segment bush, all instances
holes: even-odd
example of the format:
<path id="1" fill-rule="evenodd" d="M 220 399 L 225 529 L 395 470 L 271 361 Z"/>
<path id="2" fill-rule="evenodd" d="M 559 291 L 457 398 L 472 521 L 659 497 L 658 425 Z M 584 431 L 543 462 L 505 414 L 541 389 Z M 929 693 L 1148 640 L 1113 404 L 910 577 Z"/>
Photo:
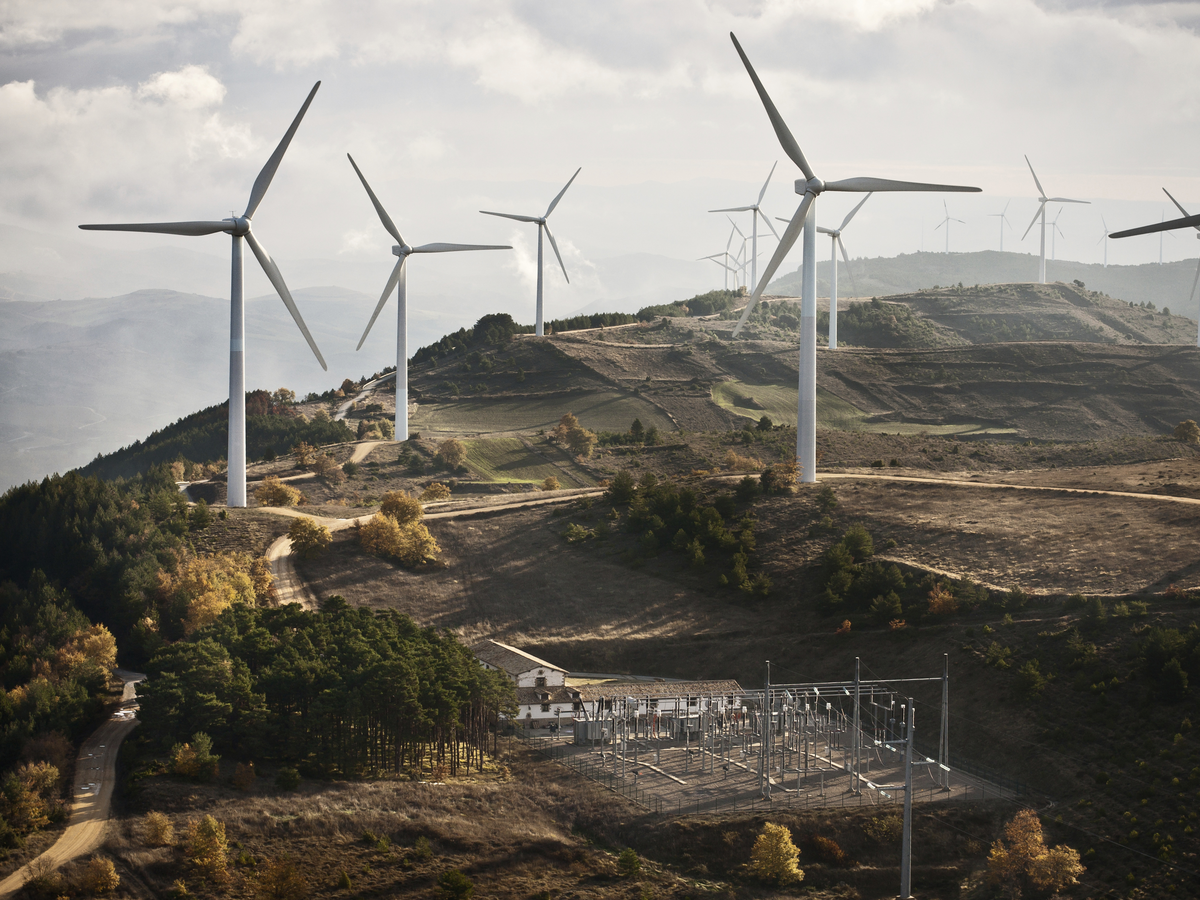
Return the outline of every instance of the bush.
<path id="1" fill-rule="evenodd" d="M 627 877 L 631 877 L 637 875 L 641 869 L 641 862 L 637 853 L 631 848 L 627 848 L 619 854 L 617 865 L 621 874 Z"/>
<path id="2" fill-rule="evenodd" d="M 277 476 L 270 475 L 266 477 L 254 493 L 255 498 L 260 506 L 281 507 L 291 507 L 297 505 L 301 496 L 300 491 L 281 482 Z"/>
<path id="3" fill-rule="evenodd" d="M 840 846 L 835 840 L 819 835 L 814 835 L 812 841 L 816 854 L 821 861 L 833 866 L 841 868 L 853 868 L 857 864 Z"/>
<path id="4" fill-rule="evenodd" d="M 785 826 L 765 822 L 762 832 L 756 838 L 751 854 L 750 870 L 758 877 L 782 885 L 800 882 L 804 877 L 804 872 L 798 866 L 797 862 L 800 852 L 793 842 L 789 829 Z"/>
<path id="5" fill-rule="evenodd" d="M 561 489 L 561 485 L 558 479 L 554 476 L 548 476 L 543 481 L 540 488 L 543 491 L 556 491 Z"/>
<path id="6" fill-rule="evenodd" d="M 172 748 L 171 755 L 172 760 L 171 767 L 174 775 L 204 782 L 211 781 L 218 774 L 220 757 L 212 753 L 212 739 L 204 732 L 196 732 L 190 743 L 177 744 Z"/>
<path id="7" fill-rule="evenodd" d="M 434 502 L 449 499 L 451 492 L 449 488 L 445 485 L 434 481 L 425 488 L 419 498 L 421 502 Z"/>
<path id="8" fill-rule="evenodd" d="M 174 843 L 174 831 L 173 826 L 168 816 L 160 812 L 151 811 L 147 813 L 143 820 L 142 827 L 142 839 L 146 845 L 152 847 L 168 846 Z"/>
<path id="9" fill-rule="evenodd" d="M 423 509 L 419 500 L 402 491 L 393 491 L 384 493 L 379 511 L 401 525 L 420 521 L 423 517 Z"/>
<path id="10" fill-rule="evenodd" d="M 286 766 L 279 769 L 274 782 L 277 789 L 285 791 L 293 791 L 297 789 L 301 782 L 300 774 L 295 768 Z"/>
<path id="11" fill-rule="evenodd" d="M 1195 444 L 1200 443 L 1200 428 L 1194 420 L 1183 420 L 1174 428 L 1173 433 L 1174 438 L 1185 443 Z"/>
<path id="12" fill-rule="evenodd" d="M 352 882 L 346 870 L 342 868 L 337 883 L 337 887 L 340 889 L 348 890 L 352 889 Z"/>
<path id="13" fill-rule="evenodd" d="M 305 900 L 309 895 L 308 881 L 302 877 L 289 858 L 285 857 L 268 863 L 262 871 L 255 885 L 254 896 L 259 900 Z"/>
<path id="14" fill-rule="evenodd" d="M 222 885 L 228 880 L 227 865 L 228 846 L 224 825 L 209 814 L 199 821 L 188 821 L 185 843 L 185 854 L 195 871 L 205 879 Z"/>
<path id="15" fill-rule="evenodd" d="M 419 836 L 415 842 L 413 855 L 417 859 L 422 861 L 430 859 L 433 853 L 430 841 L 424 836 Z"/>
<path id="16" fill-rule="evenodd" d="M 444 467 L 453 471 L 464 463 L 467 453 L 465 446 L 458 439 L 450 438 L 439 445 L 436 454 L 437 461 Z"/>
<path id="17" fill-rule="evenodd" d="M 93 857 L 88 863 L 80 879 L 80 885 L 87 894 L 102 894 L 116 889 L 120 883 L 120 879 L 111 860 L 100 857 Z"/>
<path id="18" fill-rule="evenodd" d="M 329 529 L 325 526 L 306 516 L 294 518 L 289 528 L 288 535 L 293 548 L 302 559 L 311 559 L 325 551 L 332 539 Z"/>
<path id="19" fill-rule="evenodd" d="M 1007 886 L 1015 895 L 1019 895 L 1021 888 L 1031 885 L 1039 891 L 1060 891 L 1077 882 L 1077 876 L 1084 871 L 1078 852 L 1067 846 L 1046 847 L 1041 824 L 1036 812 L 1030 808 L 1019 812 L 1004 828 L 1004 839 L 993 843 L 988 859 L 988 873 L 990 882 Z"/>
<path id="20" fill-rule="evenodd" d="M 459 870 L 452 869 L 443 873 L 438 877 L 439 896 L 448 900 L 468 900 L 473 896 L 474 886 L 470 879 Z"/>
<path id="21" fill-rule="evenodd" d="M 1016 691 L 1019 698 L 1030 701 L 1040 695 L 1048 684 L 1050 679 L 1041 672 L 1039 660 L 1032 660 L 1020 668 L 1017 673 Z"/>
<path id="22" fill-rule="evenodd" d="M 375 516 L 366 523 L 357 526 L 358 539 L 364 550 L 376 556 L 392 559 L 407 567 L 414 567 L 434 558 L 441 548 L 426 527 L 418 521 L 400 525 L 391 517 L 381 514 Z"/>
<path id="23" fill-rule="evenodd" d="M 570 543 L 579 543 L 595 537 L 595 532 L 591 529 L 575 523 L 570 523 L 562 536 Z"/>
<path id="24" fill-rule="evenodd" d="M 928 595 L 928 612 L 933 615 L 950 615 L 958 610 L 958 602 L 946 585 L 940 583 L 933 586 Z"/>
<path id="25" fill-rule="evenodd" d="M 723 466 L 728 470 L 732 472 L 751 472 L 762 468 L 762 464 L 760 460 L 752 457 L 742 456 L 730 448 L 727 452 L 723 460 Z"/>
<path id="26" fill-rule="evenodd" d="M 884 815 L 871 818 L 863 827 L 867 836 L 880 844 L 893 844 L 901 839 L 903 830 L 902 818 L 898 815 Z"/>
<path id="27" fill-rule="evenodd" d="M 613 505 L 625 505 L 630 503 L 635 497 L 637 490 L 636 484 L 631 474 L 625 470 L 621 470 L 614 475 L 606 492 L 606 497 Z"/>
<path id="28" fill-rule="evenodd" d="M 328 454 L 320 453 L 315 456 L 312 461 L 312 470 L 320 479 L 331 485 L 339 485 L 345 482 L 346 474 L 338 464 Z"/>
<path id="29" fill-rule="evenodd" d="M 253 762 L 244 763 L 238 762 L 232 781 L 235 788 L 243 792 L 247 792 L 251 790 L 256 779 L 256 774 Z"/>

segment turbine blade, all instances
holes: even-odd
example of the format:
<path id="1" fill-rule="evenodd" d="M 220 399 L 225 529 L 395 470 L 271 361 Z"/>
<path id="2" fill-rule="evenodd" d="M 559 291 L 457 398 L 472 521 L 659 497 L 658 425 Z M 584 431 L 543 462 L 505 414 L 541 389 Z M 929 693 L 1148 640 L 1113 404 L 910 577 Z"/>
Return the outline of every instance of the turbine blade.
<path id="1" fill-rule="evenodd" d="M 727 216 L 727 218 L 730 222 L 736 232 L 745 240 L 746 238 L 745 234 L 744 234 L 732 219 Z"/>
<path id="2" fill-rule="evenodd" d="M 571 178 L 550 204 L 543 218 L 548 218 L 558 204 L 581 170 L 580 166 Z"/>
<path id="3" fill-rule="evenodd" d="M 251 232 L 247 232 L 245 238 L 264 271 L 292 316 L 311 349 L 324 370 L 328 371 L 327 365 L 300 313 L 286 285 L 278 268 L 268 253 Z"/>
<path id="4" fill-rule="evenodd" d="M 1184 216 L 1190 215 L 1186 209 L 1164 188 L 1163 189 L 1164 193 L 1170 198 L 1172 202 L 1179 210 Z"/>
<path id="5" fill-rule="evenodd" d="M 762 292 L 797 240 L 804 226 L 809 209 L 814 199 L 814 194 L 806 193 L 796 212 L 785 230 L 775 251 L 762 274 L 759 283 L 755 288 L 732 333 L 734 337 L 739 333 L 751 313 L 761 298 Z"/>
<path id="6" fill-rule="evenodd" d="M 311 90 L 300 110 L 274 152 L 260 172 L 253 186 L 244 217 L 252 218 L 263 198 L 300 123 L 322 82 L 318 81 Z"/>
<path id="7" fill-rule="evenodd" d="M 731 31 L 730 36 L 764 106 L 784 152 L 801 169 L 807 180 L 812 180 L 815 176 L 803 153 L 762 84 L 735 35 Z"/>
<path id="8" fill-rule="evenodd" d="M 957 192 L 981 192 L 981 187 L 910 182 L 870 177 L 855 177 L 826 183 L 824 189 L 828 191 L 849 192 L 902 191 Z"/>
<path id="9" fill-rule="evenodd" d="M 945 225 L 948 220 L 944 220 L 941 222 L 936 226 L 935 227 L 935 231 L 938 230 Z"/>
<path id="10" fill-rule="evenodd" d="M 710 213 L 714 213 L 725 212 L 725 213 L 732 212 L 750 211 L 756 208 L 752 206 L 742 206 L 744 207 L 728 208 L 709 210 Z"/>
<path id="11" fill-rule="evenodd" d="M 1026 154 L 1025 158 L 1039 192 L 1039 198 L 1044 200 L 1046 196 L 1046 193 L 1034 171 L 1031 162 Z"/>
<path id="12" fill-rule="evenodd" d="M 759 194 L 757 204 L 761 204 L 762 200 L 764 196 L 774 171 L 777 166 L 778 160 L 773 165 L 771 170 Z"/>
<path id="13" fill-rule="evenodd" d="M 511 219 L 517 221 L 533 223 L 538 221 L 537 217 L 523 216 L 525 215 L 510 214 L 480 210 L 479 212 L 483 214 Z"/>
<path id="14" fill-rule="evenodd" d="M 836 236 L 839 232 L 835 230 L 827 228 L 823 226 L 818 226 L 817 229 L 818 233 L 821 233 Z"/>
<path id="15" fill-rule="evenodd" d="M 1027 236 L 1033 225 L 1037 223 L 1039 217 L 1042 213 L 1047 201 L 1043 199 L 1034 217 L 1026 231 L 1022 237 L 1022 241 Z"/>
<path id="16" fill-rule="evenodd" d="M 350 154 L 348 152 L 347 156 L 373 204 L 376 210 L 381 222 L 390 235 L 401 245 L 405 243 L 397 228 L 385 210 Z"/>
<path id="17" fill-rule="evenodd" d="M 482 245 L 447 243 L 431 243 L 412 248 L 412 253 L 434 253 L 463 251 L 486 250 L 513 249 L 510 245 Z"/>
<path id="18" fill-rule="evenodd" d="M 407 253 L 399 259 L 394 267 L 378 302 L 358 344 L 356 350 L 360 349 L 391 294 L 395 289 L 401 275 L 407 257 Z"/>
<path id="19" fill-rule="evenodd" d="M 1110 238 L 1122 238 L 1126 237 L 1172 230 L 1189 227 L 1200 227 L 1200 215 L 1194 215 L 1183 218 L 1161 222 L 1113 233 Z"/>
<path id="20" fill-rule="evenodd" d="M 1010 200 L 1006 202 L 1006 205 L 1002 211 L 1001 215 L 1002 219 L 1004 217 L 1011 202 L 1011 198 Z"/>
<path id="21" fill-rule="evenodd" d="M 729 238 L 727 241 L 726 251 L 727 253 L 732 243 L 733 237 L 737 230 L 735 224 L 731 230 Z"/>
<path id="22" fill-rule="evenodd" d="M 113 224 L 86 224 L 78 226 L 82 230 L 118 231 L 153 233 L 192 236 L 198 236 L 222 232 L 231 231 L 233 226 L 230 221 L 192 221 L 188 222 Z"/>
<path id="23" fill-rule="evenodd" d="M 569 285 L 569 279 L 558 247 L 552 233 L 549 228 L 548 223 L 544 223 L 542 227 L 544 228 L 549 241 L 562 270 L 564 277 Z"/>
<path id="24" fill-rule="evenodd" d="M 840 235 L 836 240 L 846 266 L 847 272 L 850 276 L 852 284 L 854 288 L 856 297 L 861 295 L 858 290 L 855 278 L 854 278 L 849 259 Z"/>
<path id="25" fill-rule="evenodd" d="M 866 202 L 870 199 L 871 193 L 869 193 L 847 214 L 838 230 L 840 232 L 844 230 L 851 220 Z"/>
<path id="26" fill-rule="evenodd" d="M 1198 264 L 1197 271 L 1189 296 L 1188 303 L 1190 304 L 1196 292 L 1197 284 L 1200 283 L 1200 264 Z"/>
<path id="27" fill-rule="evenodd" d="M 1049 198 L 1047 202 L 1072 203 L 1086 204 L 1090 205 L 1090 201 L 1085 201 L 1058 197 L 1053 198 Z"/>

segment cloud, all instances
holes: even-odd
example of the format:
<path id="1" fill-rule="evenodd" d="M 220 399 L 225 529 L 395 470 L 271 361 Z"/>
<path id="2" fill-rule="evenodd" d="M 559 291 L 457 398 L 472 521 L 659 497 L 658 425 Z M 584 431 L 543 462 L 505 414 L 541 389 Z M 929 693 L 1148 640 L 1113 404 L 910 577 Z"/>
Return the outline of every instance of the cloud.
<path id="1" fill-rule="evenodd" d="M 200 109 L 220 105 L 226 94 L 226 88 L 202 66 L 188 65 L 176 71 L 158 73 L 138 87 L 137 97 L 158 99 L 164 103 L 182 109 Z"/>

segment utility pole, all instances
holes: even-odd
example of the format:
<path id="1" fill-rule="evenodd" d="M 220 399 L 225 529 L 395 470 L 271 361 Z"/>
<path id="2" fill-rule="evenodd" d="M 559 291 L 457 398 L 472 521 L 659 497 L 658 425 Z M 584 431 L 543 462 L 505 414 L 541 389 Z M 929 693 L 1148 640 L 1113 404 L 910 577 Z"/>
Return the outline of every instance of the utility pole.
<path id="1" fill-rule="evenodd" d="M 903 821 L 900 900 L 908 900 L 911 896 L 911 851 L 912 839 L 913 763 L 912 759 L 915 725 L 915 705 L 913 699 L 909 697 L 907 715 L 907 736 L 905 750 L 905 795 Z"/>
<path id="2" fill-rule="evenodd" d="M 765 718 L 763 726 L 764 744 L 764 795 L 769 801 L 771 798 L 771 762 L 773 706 L 771 697 L 770 661 L 766 660 L 766 681 L 764 698 Z"/>
<path id="3" fill-rule="evenodd" d="M 853 731 L 851 743 L 853 754 L 852 788 L 855 796 L 861 796 L 861 779 L 860 728 L 861 724 L 860 709 L 861 686 L 860 681 L 860 657 L 855 658 L 855 685 Z"/>
<path id="4" fill-rule="evenodd" d="M 944 668 L 942 682 L 941 732 L 939 747 L 939 762 L 941 781 L 944 792 L 948 792 L 950 788 L 949 754 L 948 717 L 948 652 L 944 657 Z"/>

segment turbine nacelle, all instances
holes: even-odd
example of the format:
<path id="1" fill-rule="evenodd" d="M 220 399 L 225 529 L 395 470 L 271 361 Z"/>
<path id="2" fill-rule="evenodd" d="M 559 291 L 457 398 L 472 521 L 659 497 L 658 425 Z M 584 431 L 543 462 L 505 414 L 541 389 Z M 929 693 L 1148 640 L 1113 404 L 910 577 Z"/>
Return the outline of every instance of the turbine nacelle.
<path id="1" fill-rule="evenodd" d="M 824 181 L 815 176 L 808 179 L 797 179 L 795 182 L 795 192 L 801 195 L 808 194 L 819 195 L 824 191 L 826 186 Z"/>
<path id="2" fill-rule="evenodd" d="M 405 257 L 413 252 L 413 248 L 405 243 L 401 245 L 393 245 L 391 251 L 393 255 L 401 258 Z"/>
<path id="3" fill-rule="evenodd" d="M 250 232 L 251 226 L 251 222 L 249 218 L 245 216 L 228 218 L 223 220 L 230 223 L 230 228 L 225 231 L 234 236 L 245 236 Z"/>

